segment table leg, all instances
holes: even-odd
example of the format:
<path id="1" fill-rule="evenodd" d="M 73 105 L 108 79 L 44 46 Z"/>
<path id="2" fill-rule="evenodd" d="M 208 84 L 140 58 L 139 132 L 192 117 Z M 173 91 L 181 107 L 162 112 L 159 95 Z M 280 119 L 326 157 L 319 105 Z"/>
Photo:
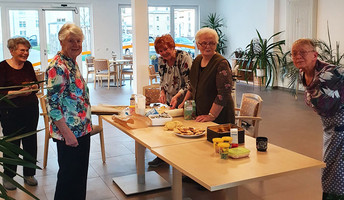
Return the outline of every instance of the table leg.
<path id="1" fill-rule="evenodd" d="M 173 200 L 182 200 L 182 173 L 173 167 L 173 181 L 172 190 Z"/>
<path id="2" fill-rule="evenodd" d="M 157 173 L 154 171 L 145 172 L 145 147 L 139 143 L 135 141 L 135 149 L 136 161 L 137 173 L 135 174 L 119 177 L 114 177 L 113 180 L 118 186 L 126 195 L 130 195 L 158 189 L 167 188 L 171 186 L 171 184 L 169 183 Z"/>

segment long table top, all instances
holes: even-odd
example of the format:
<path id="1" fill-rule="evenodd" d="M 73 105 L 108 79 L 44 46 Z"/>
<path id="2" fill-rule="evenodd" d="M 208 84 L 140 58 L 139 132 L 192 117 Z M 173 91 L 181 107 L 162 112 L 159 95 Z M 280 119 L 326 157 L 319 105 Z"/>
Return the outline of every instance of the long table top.
<path id="1" fill-rule="evenodd" d="M 286 149 L 277 146 L 269 143 L 267 152 L 260 152 L 256 150 L 255 138 L 249 136 L 245 136 L 245 144 L 243 146 L 251 151 L 250 156 L 246 158 L 222 160 L 218 154 L 215 154 L 212 143 L 208 142 L 205 136 L 198 138 L 182 138 L 177 136 L 171 131 L 164 131 L 162 126 L 135 129 L 131 129 L 113 121 L 111 117 L 103 115 L 101 118 L 123 131 L 142 145 L 149 149 L 156 155 L 184 174 L 190 177 L 202 185 L 210 191 L 214 191 L 232 187 L 256 180 L 260 180 L 310 168 L 322 168 L 326 166 L 323 162 Z M 182 117 L 173 119 L 181 121 L 185 126 L 189 126 L 206 129 L 207 126 L 217 125 L 212 122 L 200 123 L 190 120 L 184 120 Z"/>
<path id="2" fill-rule="evenodd" d="M 191 144 L 182 144 L 170 146 L 166 146 L 159 148 L 153 148 L 152 152 L 184 174 L 195 180 L 209 190 L 214 191 L 227 188 L 232 187 L 256 180 L 260 180 L 272 177 L 284 175 L 288 173 L 310 168 L 322 168 L 326 166 L 323 162 L 283 148 L 277 146 L 269 143 L 267 152 L 260 152 L 256 150 L 255 139 L 249 136 L 245 136 L 245 143 L 243 146 L 251 151 L 249 157 L 236 159 L 232 159 L 230 158 L 226 160 L 220 158 L 219 154 L 215 154 L 212 143 L 205 141 L 198 141 Z"/>
<path id="3" fill-rule="evenodd" d="M 117 123 L 112 120 L 112 116 L 106 115 L 102 115 L 101 118 L 118 128 L 127 134 L 138 142 L 144 146 L 149 149 L 165 146 L 180 144 L 206 140 L 206 136 L 194 138 L 185 138 L 177 136 L 173 131 L 167 131 L 163 130 L 163 126 L 154 126 L 145 128 L 135 129 L 131 129 L 121 124 Z M 198 123 L 193 120 L 185 120 L 181 117 L 177 117 L 172 120 L 177 120 L 182 122 L 184 126 L 188 126 L 205 129 L 209 126 L 216 125 L 216 123 L 210 122 Z"/>

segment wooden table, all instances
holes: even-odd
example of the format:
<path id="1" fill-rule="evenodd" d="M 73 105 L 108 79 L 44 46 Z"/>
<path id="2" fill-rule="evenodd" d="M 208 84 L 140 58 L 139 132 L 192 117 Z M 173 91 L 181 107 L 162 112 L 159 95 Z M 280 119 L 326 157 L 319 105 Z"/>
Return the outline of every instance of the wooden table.
<path id="1" fill-rule="evenodd" d="M 109 63 L 115 67 L 117 72 L 116 75 L 116 80 L 120 80 L 120 78 L 122 75 L 122 74 L 123 65 L 126 65 L 133 61 L 132 60 L 124 59 L 117 59 L 115 60 L 111 59 L 110 58 Z M 122 84 L 123 83 L 120 83 L 115 86 L 124 86 L 120 84 Z"/>
<path id="2" fill-rule="evenodd" d="M 263 180 L 269 178 L 285 175 L 294 172 L 311 168 L 321 168 L 326 167 L 324 163 L 320 161 L 277 146 L 269 143 L 267 152 L 260 152 L 256 150 L 255 139 L 249 136 L 245 136 L 245 144 L 241 145 L 250 150 L 250 156 L 246 158 L 222 160 L 218 154 L 216 154 L 211 143 L 207 141 L 199 141 L 189 144 L 183 144 L 170 146 L 166 146 L 158 148 L 153 148 L 152 152 L 160 158 L 164 160 L 174 168 L 173 175 L 173 191 L 174 199 L 182 199 L 182 190 L 181 173 L 185 174 L 209 190 L 214 191 L 228 188 L 232 188 L 232 192 L 231 196 L 234 200 L 237 195 L 236 186 L 253 181 Z"/>
<path id="3" fill-rule="evenodd" d="M 101 118 L 107 121 L 127 134 L 135 140 L 136 153 L 137 159 L 137 176 L 141 184 L 145 185 L 144 158 L 145 147 L 149 149 L 157 156 L 165 161 L 173 167 L 173 184 L 172 188 L 173 194 L 173 199 L 182 199 L 182 173 L 188 176 L 209 190 L 214 191 L 228 188 L 232 198 L 236 200 L 237 192 L 236 186 L 250 182 L 283 175 L 290 173 L 315 167 L 318 168 L 326 167 L 323 162 L 308 157 L 271 144 L 269 144 L 267 152 L 257 152 L 255 145 L 255 139 L 245 135 L 245 143 L 244 147 L 251 150 L 249 158 L 221 160 L 219 155 L 214 153 L 212 143 L 208 142 L 205 137 L 195 138 L 182 138 L 177 136 L 172 132 L 164 131 L 162 127 L 151 127 L 139 129 L 129 129 L 112 121 L 111 116 L 101 116 Z M 183 122 L 184 126 L 190 126 L 204 128 L 216 124 L 212 122 L 202 123 L 197 123 L 193 120 L 185 120 L 182 118 L 174 118 L 174 120 L 178 120 Z"/>

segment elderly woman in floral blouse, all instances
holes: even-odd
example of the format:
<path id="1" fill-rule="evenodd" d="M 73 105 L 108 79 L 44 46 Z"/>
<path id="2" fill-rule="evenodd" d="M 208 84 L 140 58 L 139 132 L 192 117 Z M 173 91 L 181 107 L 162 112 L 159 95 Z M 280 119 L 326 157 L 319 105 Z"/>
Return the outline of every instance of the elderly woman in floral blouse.
<path id="1" fill-rule="evenodd" d="M 167 34 L 156 38 L 154 44 L 156 53 L 160 55 L 158 62 L 160 81 L 161 91 L 159 99 L 160 103 L 165 103 L 169 104 L 172 108 L 176 108 L 183 100 L 189 86 L 189 71 L 191 67 L 192 62 L 192 58 L 187 52 L 175 49 L 175 43 L 171 35 Z"/>
<path id="2" fill-rule="evenodd" d="M 48 114 L 51 120 L 50 131 L 51 136 L 57 145 L 58 162 L 59 166 L 55 195 L 54 199 L 86 199 L 86 193 L 87 177 L 88 171 L 90 143 L 90 132 L 92 131 L 91 116 L 91 108 L 89 98 L 89 91 L 86 83 L 81 75 L 76 59 L 82 51 L 83 32 L 79 27 L 73 24 L 64 24 L 57 35 L 62 48 L 52 60 L 46 72 L 47 76 L 48 91 L 47 95 L 48 103 Z"/>
<path id="3" fill-rule="evenodd" d="M 303 83 L 306 89 L 305 92 L 305 100 L 307 105 L 314 109 L 320 116 L 322 121 L 324 133 L 324 140 L 323 159 L 326 165 L 322 172 L 322 177 L 323 199 L 342 199 L 344 194 L 344 110 L 344 68 L 332 65 L 318 60 L 317 57 L 316 47 L 313 41 L 309 39 L 299 39 L 293 43 L 291 54 L 295 66 L 300 69 Z"/>

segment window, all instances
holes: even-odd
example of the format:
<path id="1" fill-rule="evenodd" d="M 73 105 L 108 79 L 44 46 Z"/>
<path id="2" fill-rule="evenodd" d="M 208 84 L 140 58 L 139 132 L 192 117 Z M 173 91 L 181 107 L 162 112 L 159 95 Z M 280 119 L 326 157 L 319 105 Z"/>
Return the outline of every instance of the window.
<path id="1" fill-rule="evenodd" d="M 184 8 L 172 6 L 163 6 L 151 7 L 151 5 L 148 9 L 149 29 L 149 40 L 152 40 L 153 44 L 155 38 L 164 34 L 170 34 L 174 37 L 176 44 L 176 48 L 186 51 L 194 57 L 195 53 L 194 36 L 196 32 L 198 22 L 195 21 L 198 19 L 196 7 L 188 8 Z M 128 5 L 128 7 L 121 6 L 121 22 L 122 36 L 121 40 L 122 48 L 122 54 L 126 54 L 131 53 L 132 49 L 131 32 L 132 34 L 132 18 L 131 9 Z M 149 56 L 156 54 L 153 46 L 149 46 Z"/>
<path id="2" fill-rule="evenodd" d="M 26 36 L 26 31 L 20 31 L 20 35 L 22 36 Z"/>
<path id="3" fill-rule="evenodd" d="M 19 21 L 19 27 L 23 27 L 22 28 L 26 27 L 26 22 L 24 21 Z"/>

